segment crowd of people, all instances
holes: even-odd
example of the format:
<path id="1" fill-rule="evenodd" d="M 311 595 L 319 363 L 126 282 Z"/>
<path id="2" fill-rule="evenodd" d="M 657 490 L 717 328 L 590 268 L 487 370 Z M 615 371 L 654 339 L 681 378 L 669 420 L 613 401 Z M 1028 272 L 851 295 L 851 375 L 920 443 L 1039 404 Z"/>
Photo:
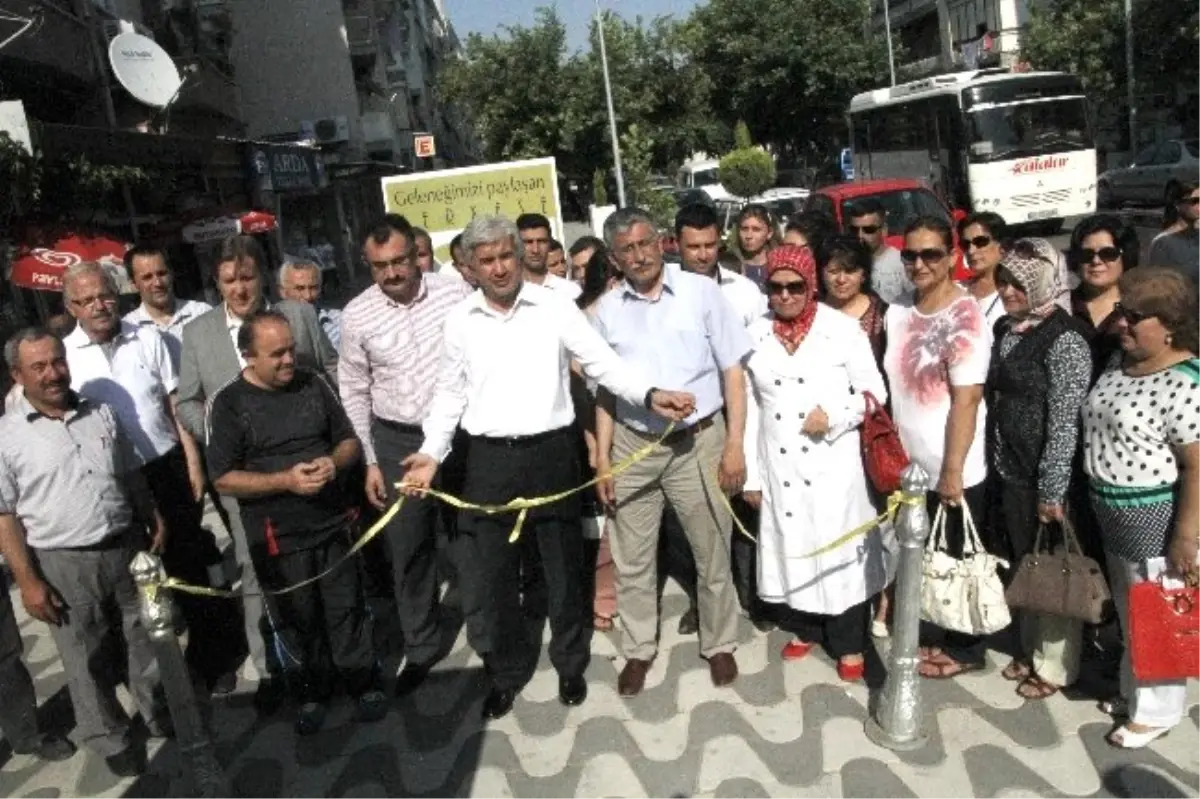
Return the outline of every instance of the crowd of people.
<path id="1" fill-rule="evenodd" d="M 454 583 L 470 646 L 481 656 L 488 681 L 483 717 L 507 715 L 541 653 L 527 617 L 546 618 L 562 704 L 584 703 L 592 631 L 616 630 L 623 662 L 616 687 L 623 698 L 640 694 L 657 655 L 664 575 L 677 579 L 691 603 L 679 631 L 696 634 L 714 686 L 736 682 L 739 617 L 792 636 L 779 657 L 797 661 L 823 646 L 844 681 L 863 680 L 871 638 L 888 636 L 896 544 L 890 523 L 874 524 L 885 504 L 865 474 L 859 428 L 872 405 L 888 406 L 907 454 L 929 476 L 928 513 L 945 515 L 948 549 L 959 556 L 973 526 L 989 551 L 1016 565 L 1040 535 L 1072 522 L 1088 552 L 1104 564 L 1123 628 L 1128 586 L 1164 574 L 1195 580 L 1199 534 L 1200 406 L 1196 285 L 1174 264 L 1140 266 L 1136 232 L 1118 216 L 1094 215 L 1076 226 L 1066 258 L 1043 239 L 1014 238 L 996 213 L 907 221 L 901 249 L 889 246 L 886 209 L 869 199 L 848 207 L 844 229 L 823 213 L 801 212 L 780 231 L 767 209 L 750 205 L 737 219 L 734 247 L 724 247 L 719 216 L 704 204 L 683 207 L 675 219 L 678 255 L 668 263 L 656 222 L 636 207 L 615 211 L 602 233 L 563 247 L 545 216 L 476 217 L 451 244 L 452 263 L 436 265 L 430 235 L 389 214 L 363 234 L 361 256 L 373 283 L 338 312 L 321 305 L 319 266 L 288 258 L 275 279 L 281 298 L 268 299 L 264 252 L 252 236 L 224 241 L 214 267 L 219 306 L 176 298 L 164 251 L 137 245 L 125 260 L 142 305 L 121 319 L 112 275 L 93 262 L 68 268 L 62 285 L 74 330 L 22 329 L 3 349 L 15 384 L 0 422 L 0 546 L 28 614 L 49 625 L 66 673 L 80 740 L 123 776 L 144 768 L 113 686 L 125 678 L 151 736 L 171 734 L 128 563 L 140 548 L 161 553 L 168 574 L 198 586 L 241 589 L 238 603 L 178 594 L 191 673 L 206 696 L 232 692 L 245 659 L 253 664 L 258 712 L 273 715 L 291 700 L 297 734 L 319 731 L 337 689 L 351 697 L 356 721 L 379 721 L 391 707 L 364 591 L 365 562 L 347 553 L 369 523 L 404 497 L 370 557 L 387 565 L 404 651 L 393 692 L 417 692 L 446 650 L 444 583 Z M 1014 611 L 1015 655 L 1001 673 L 1026 700 L 1046 699 L 1080 675 L 1082 624 L 1067 618 Z M 61 760 L 74 752 L 70 741 L 37 731 L 33 693 L 7 591 L 0 595 L 0 725 L 15 750 Z M 1124 657 L 1119 695 L 1105 698 L 1115 747 L 1141 748 L 1171 729 L 1184 714 L 1184 684 L 1138 682 Z M 922 623 L 919 674 L 941 680 L 984 668 L 985 638 Z M 213 498 L 234 541 L 237 574 L 227 575 L 213 534 L 200 524 L 206 494 Z M 565 494 L 519 514 L 455 510 L 426 492 L 432 488 L 484 505 Z M 1196 236 L 1196 187 L 1179 199 L 1180 235 Z M 124 665 L 113 662 L 106 640 L 124 638 Z M 953 263 L 960 247 L 971 277 L 956 282 Z M 595 489 L 566 493 L 595 475 Z M 846 531 L 868 531 L 830 547 Z"/>

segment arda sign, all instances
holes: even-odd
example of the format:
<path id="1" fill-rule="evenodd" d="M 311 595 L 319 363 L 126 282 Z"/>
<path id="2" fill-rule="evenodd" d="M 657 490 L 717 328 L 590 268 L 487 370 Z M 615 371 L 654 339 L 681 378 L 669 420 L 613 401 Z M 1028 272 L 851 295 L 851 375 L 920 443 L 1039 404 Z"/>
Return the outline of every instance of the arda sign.
<path id="1" fill-rule="evenodd" d="M 320 152 L 315 149 L 291 146 L 253 143 L 247 145 L 250 170 L 258 190 L 276 192 L 309 191 L 322 189 L 326 184 Z"/>
<path id="2" fill-rule="evenodd" d="M 1046 156 L 1022 159 L 1013 163 L 1011 169 L 1012 175 L 1022 175 L 1039 173 L 1058 170 L 1066 166 L 1068 161 L 1067 156 Z"/>

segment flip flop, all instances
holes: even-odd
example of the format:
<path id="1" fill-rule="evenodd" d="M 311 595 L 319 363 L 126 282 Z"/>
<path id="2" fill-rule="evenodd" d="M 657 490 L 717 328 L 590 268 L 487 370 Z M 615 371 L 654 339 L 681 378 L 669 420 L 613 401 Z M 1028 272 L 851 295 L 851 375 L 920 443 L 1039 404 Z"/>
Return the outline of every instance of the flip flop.
<path id="1" fill-rule="evenodd" d="M 978 663 L 963 663 L 950 658 L 943 653 L 938 654 L 946 659 L 938 661 L 932 658 L 919 664 L 918 672 L 924 679 L 950 679 L 967 673 L 984 670 L 984 664 Z M 923 670 L 926 666 L 936 669 L 936 673 L 928 673 Z"/>
<path id="2" fill-rule="evenodd" d="M 1027 678 L 1020 682 L 1016 690 L 1017 694 L 1027 700 L 1040 700 L 1048 698 L 1059 692 L 1060 687 L 1042 679 L 1032 672 Z"/>
<path id="3" fill-rule="evenodd" d="M 1022 682 L 1028 678 L 1032 673 L 1032 669 L 1029 663 L 1014 659 L 1001 671 L 1001 676 L 1008 681 Z"/>

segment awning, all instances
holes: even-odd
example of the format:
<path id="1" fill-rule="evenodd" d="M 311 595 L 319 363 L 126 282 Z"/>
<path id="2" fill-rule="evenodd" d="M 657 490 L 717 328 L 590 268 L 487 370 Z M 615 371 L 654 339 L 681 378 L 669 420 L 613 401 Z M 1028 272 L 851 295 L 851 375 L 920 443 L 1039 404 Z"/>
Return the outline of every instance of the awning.
<path id="1" fill-rule="evenodd" d="M 9 273 L 10 284 L 35 290 L 62 291 L 62 276 L 69 267 L 84 261 L 95 261 L 100 263 L 116 277 L 123 293 L 130 288 L 124 270 L 123 260 L 128 244 L 106 236 L 90 236 L 82 234 L 70 234 L 57 239 L 48 247 L 20 247 Z"/>
<path id="2" fill-rule="evenodd" d="M 197 221 L 183 227 L 182 234 L 184 241 L 193 244 L 205 243 L 222 240 L 232 235 L 265 233 L 275 229 L 277 224 L 275 216 L 265 211 L 250 211 L 239 215 L 231 215 Z"/>

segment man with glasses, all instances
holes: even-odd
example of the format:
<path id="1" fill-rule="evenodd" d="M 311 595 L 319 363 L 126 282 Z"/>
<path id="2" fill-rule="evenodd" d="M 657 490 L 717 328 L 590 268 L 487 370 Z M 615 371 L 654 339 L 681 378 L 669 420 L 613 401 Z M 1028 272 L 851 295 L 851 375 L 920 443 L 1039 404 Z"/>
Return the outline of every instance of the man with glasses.
<path id="1" fill-rule="evenodd" d="M 383 510 L 396 500 L 395 484 L 403 477 L 401 462 L 420 449 L 443 349 L 443 325 L 448 313 L 473 291 L 467 282 L 420 269 L 416 231 L 403 216 L 389 214 L 373 225 L 363 243 L 362 254 L 375 283 L 350 302 L 344 310 L 339 389 L 347 415 L 362 444 L 366 470 L 365 496 L 376 509 Z M 396 685 L 397 694 L 408 694 L 423 681 L 437 659 L 440 643 L 437 600 L 436 535 L 439 507 L 436 498 L 414 497 L 407 500 L 387 528 L 399 618 L 405 641 L 405 665 Z"/>
<path id="2" fill-rule="evenodd" d="M 1158 237 L 1151 245 L 1148 255 L 1148 264 L 1152 266 L 1160 266 L 1172 268 L 1188 277 L 1194 283 L 1200 280 L 1200 230 L 1197 225 L 1200 218 L 1200 193 L 1196 181 L 1189 181 L 1180 186 L 1176 207 L 1181 221 L 1186 225 L 1182 230 Z"/>
<path id="3" fill-rule="evenodd" d="M 856 236 L 871 248 L 874 260 L 872 272 L 872 288 L 878 296 L 890 305 L 900 305 L 907 306 L 912 304 L 915 290 L 900 258 L 900 251 L 887 243 L 888 232 L 886 211 L 882 203 L 875 197 L 865 197 L 847 205 L 845 214 L 848 221 L 847 232 Z"/>
<path id="4" fill-rule="evenodd" d="M 640 694 L 657 649 L 658 615 L 656 555 L 662 512 L 669 502 L 688 537 L 696 563 L 701 655 L 708 660 L 713 685 L 726 686 L 736 679 L 737 600 L 730 569 L 731 518 L 726 501 L 715 492 L 738 493 L 745 479 L 746 466 L 742 448 L 746 416 L 746 389 L 742 361 L 752 347 L 745 328 L 715 280 L 664 266 L 661 243 L 653 221 L 640 209 L 622 209 L 605 222 L 604 235 L 626 280 L 601 298 L 592 322 L 613 349 L 648 377 L 652 376 L 695 394 L 695 408 L 650 455 L 614 478 L 597 484 L 601 501 L 616 512 L 611 544 L 617 575 L 618 606 L 624 632 L 621 646 L 627 662 L 617 682 L 620 696 Z M 644 408 L 601 392 L 597 400 L 597 473 L 602 474 L 663 435 L 667 425 Z"/>

